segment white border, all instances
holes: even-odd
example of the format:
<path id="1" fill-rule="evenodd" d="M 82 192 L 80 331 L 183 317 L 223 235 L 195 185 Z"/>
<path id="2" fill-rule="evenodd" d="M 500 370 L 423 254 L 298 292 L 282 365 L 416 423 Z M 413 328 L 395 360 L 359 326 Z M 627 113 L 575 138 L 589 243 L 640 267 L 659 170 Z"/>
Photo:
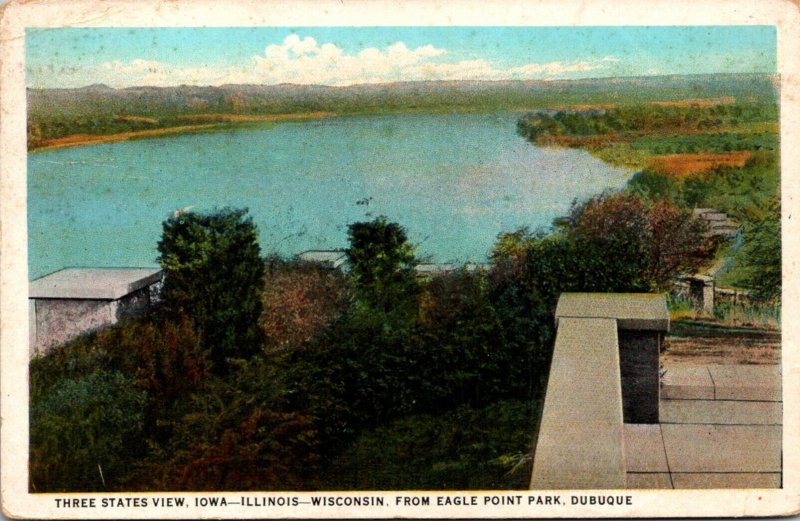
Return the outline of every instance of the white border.
<path id="1" fill-rule="evenodd" d="M 43 0 L 10 2 L 0 14 L 0 240 L 0 413 L 2 417 L 0 482 L 3 512 L 10 517 L 99 519 L 108 518 L 216 518 L 299 517 L 303 518 L 468 517 L 655 517 L 762 516 L 783 515 L 800 512 L 800 353 L 798 349 L 800 321 L 794 320 L 800 299 L 800 288 L 794 279 L 800 239 L 798 204 L 798 115 L 800 40 L 800 7 L 790 0 L 625 0 L 584 2 L 576 0 L 518 1 L 330 0 L 246 1 L 180 0 Z M 625 495 L 633 497 L 633 506 L 607 507 L 514 506 L 483 508 L 464 507 L 256 508 L 176 508 L 54 509 L 53 494 L 29 494 L 27 490 L 27 403 L 27 336 L 26 135 L 24 53 L 25 27 L 155 26 L 413 26 L 438 25 L 495 26 L 624 25 L 775 25 L 778 32 L 778 67 L 781 78 L 781 113 L 784 295 L 783 300 L 784 488 L 779 490 L 731 490 L 609 491 L 614 496 Z M 245 494 L 234 492 L 197 495 L 229 498 L 313 495 L 276 493 Z M 382 493 L 389 503 L 397 496 L 426 495 L 434 498 L 463 494 L 435 493 Z M 540 495 L 534 492 L 514 491 L 506 493 L 469 493 L 480 498 L 486 495 Z M 549 491 L 564 497 L 586 495 L 588 491 Z M 194 496 L 190 494 L 124 494 L 139 497 Z M 110 494 L 70 494 L 70 497 L 110 497 Z"/>

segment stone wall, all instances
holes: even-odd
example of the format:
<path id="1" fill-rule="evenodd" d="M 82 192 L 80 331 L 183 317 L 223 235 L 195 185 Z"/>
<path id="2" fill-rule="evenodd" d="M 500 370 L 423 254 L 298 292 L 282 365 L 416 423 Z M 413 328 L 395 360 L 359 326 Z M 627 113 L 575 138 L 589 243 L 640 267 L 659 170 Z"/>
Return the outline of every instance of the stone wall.
<path id="1" fill-rule="evenodd" d="M 659 419 L 659 352 L 664 333 L 669 332 L 669 315 L 664 295 L 651 294 L 566 293 L 560 296 L 556 311 L 557 331 L 539 431 L 533 456 L 533 466 L 530 488 L 535 489 L 613 489 L 627 487 L 626 453 L 623 437 L 624 424 L 658 423 Z"/>
<path id="2" fill-rule="evenodd" d="M 617 489 L 626 487 L 626 468 L 623 441 L 623 411 L 620 384 L 620 368 L 616 320 L 609 318 L 580 318 L 566 317 L 559 320 L 540 426 L 533 459 L 530 489 Z"/>

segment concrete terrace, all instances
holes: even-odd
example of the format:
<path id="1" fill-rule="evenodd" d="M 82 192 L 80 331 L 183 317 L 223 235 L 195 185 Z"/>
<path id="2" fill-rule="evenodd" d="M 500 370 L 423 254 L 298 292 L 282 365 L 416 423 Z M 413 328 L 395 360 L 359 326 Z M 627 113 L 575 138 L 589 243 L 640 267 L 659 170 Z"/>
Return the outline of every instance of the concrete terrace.
<path id="1" fill-rule="evenodd" d="M 782 457 L 782 422 L 781 373 L 776 365 L 667 366 L 662 367 L 660 411 L 660 424 L 624 424 L 624 439 L 628 488 L 777 488 L 781 486 Z"/>
<path id="2" fill-rule="evenodd" d="M 563 294 L 556 312 L 558 330 L 534 459 L 531 481 L 531 489 L 595 489 L 778 488 L 782 486 L 782 393 L 780 368 L 776 365 L 696 365 L 660 363 L 659 351 L 670 326 L 664 296 L 639 294 Z"/>

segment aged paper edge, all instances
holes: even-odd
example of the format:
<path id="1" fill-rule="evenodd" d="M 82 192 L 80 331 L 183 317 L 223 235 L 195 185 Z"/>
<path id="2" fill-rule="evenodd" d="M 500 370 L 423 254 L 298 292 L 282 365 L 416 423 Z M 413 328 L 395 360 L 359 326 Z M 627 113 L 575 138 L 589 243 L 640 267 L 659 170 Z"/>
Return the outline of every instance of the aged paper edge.
<path id="1" fill-rule="evenodd" d="M 9 517 L 102 519 L 107 518 L 365 518 L 414 517 L 457 518 L 588 517 L 723 517 L 788 515 L 800 512 L 800 354 L 797 350 L 800 322 L 793 321 L 793 311 L 800 306 L 800 286 L 795 279 L 800 240 L 796 199 L 799 193 L 798 115 L 800 40 L 800 5 L 790 0 L 625 0 L 585 2 L 577 0 L 422 1 L 361 0 L 323 1 L 299 0 L 264 2 L 240 0 L 159 1 L 155 0 L 41 0 L 9 2 L 0 13 L 0 222 L 0 410 L 2 417 L 0 483 L 3 513 Z M 783 447 L 784 489 L 772 490 L 569 491 L 550 491 L 565 497 L 576 495 L 631 496 L 631 506 L 536 506 L 470 507 L 288 507 L 257 510 L 248 507 L 148 509 L 127 508 L 55 509 L 51 494 L 29 494 L 27 488 L 28 426 L 28 394 L 26 152 L 24 33 L 26 27 L 140 27 L 157 26 L 423 26 L 427 25 L 500 26 L 619 25 L 772 25 L 778 29 L 778 70 L 781 77 L 781 142 L 783 281 L 782 360 L 784 398 Z M 151 497 L 183 496 L 189 498 L 203 496 L 238 498 L 244 496 L 309 496 L 313 493 L 234 493 L 126 494 L 122 496 Z M 377 492 L 332 494 L 340 496 L 383 495 L 390 506 L 398 496 L 425 495 L 435 497 L 465 495 L 455 492 Z M 482 503 L 484 495 L 530 495 L 525 491 L 465 493 Z M 122 494 L 71 494 L 70 497 L 118 497 Z"/>

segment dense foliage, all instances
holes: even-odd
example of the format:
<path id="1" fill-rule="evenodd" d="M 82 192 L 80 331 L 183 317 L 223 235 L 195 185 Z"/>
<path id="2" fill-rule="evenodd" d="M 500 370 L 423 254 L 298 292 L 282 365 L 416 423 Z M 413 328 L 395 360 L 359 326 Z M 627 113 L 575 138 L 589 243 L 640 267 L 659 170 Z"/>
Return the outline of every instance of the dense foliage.
<path id="1" fill-rule="evenodd" d="M 542 111 L 527 114 L 518 120 L 518 133 L 533 142 L 546 136 L 569 135 L 587 136 L 619 133 L 626 134 L 643 134 L 673 132 L 721 130 L 745 123 L 772 121 L 777 120 L 776 106 L 772 103 L 738 103 L 720 104 L 708 106 L 674 105 L 626 105 L 604 110 L 580 110 Z M 733 139 L 722 141 L 722 147 L 727 143 L 737 142 Z"/>
<path id="2" fill-rule="evenodd" d="M 688 177 L 677 179 L 646 169 L 634 175 L 629 183 L 629 187 L 635 192 L 652 199 L 666 198 L 685 208 L 716 208 L 743 222 L 762 218 L 767 214 L 777 216 L 774 202 L 779 195 L 780 181 L 777 158 L 772 152 L 754 153 L 750 159 L 742 168 L 722 167 L 703 173 Z"/>
<path id="3" fill-rule="evenodd" d="M 396 223 L 387 222 L 385 218 L 380 217 L 370 222 L 358 222 L 350 225 L 348 229 L 349 245 L 347 256 L 350 270 L 349 277 L 352 283 L 352 289 L 360 309 L 366 313 L 373 312 L 380 314 L 382 319 L 389 319 L 393 313 L 413 313 L 413 308 L 416 304 L 417 285 L 413 269 L 416 263 L 413 247 L 409 242 L 405 230 Z"/>
<path id="4" fill-rule="evenodd" d="M 260 321 L 266 335 L 266 345 L 273 349 L 294 349 L 313 339 L 346 310 L 349 302 L 349 296 L 346 279 L 341 271 L 327 269 L 315 263 L 304 263 L 288 262 L 278 258 L 270 258 L 267 264 L 264 289 L 262 297 L 264 309 Z"/>
<path id="5" fill-rule="evenodd" d="M 533 292 L 541 298 L 546 305 L 553 307 L 560 294 L 565 291 L 612 292 L 646 292 L 666 290 L 676 275 L 692 271 L 713 255 L 715 243 L 706 237 L 704 224 L 692 217 L 690 212 L 679 208 L 664 199 L 650 201 L 632 193 L 610 193 L 592 198 L 580 204 L 575 204 L 569 216 L 559 222 L 559 230 L 551 235 L 533 234 L 525 229 L 501 235 L 493 254 L 495 260 L 509 257 L 525 260 L 525 275 Z"/>
<path id="6" fill-rule="evenodd" d="M 193 267 L 194 277 L 178 278 L 184 285 L 167 285 L 161 309 L 149 315 L 79 339 L 31 362 L 33 446 L 31 487 L 39 491 L 67 490 L 262 489 L 338 488 L 333 472 L 346 458 L 354 458 L 373 430 L 396 422 L 457 424 L 467 416 L 500 414 L 498 421 L 466 434 L 482 446 L 462 463 L 420 479 L 437 489 L 452 485 L 512 487 L 525 485 L 516 469 L 530 449 L 537 408 L 530 406 L 541 396 L 552 342 L 552 322 L 549 310 L 532 297 L 519 273 L 500 262 L 486 271 L 462 271 L 421 280 L 409 269 L 417 262 L 401 226 L 382 219 L 352 225 L 349 254 L 352 268 L 346 277 L 321 267 L 271 259 L 260 295 L 267 303 L 257 323 L 266 333 L 254 354 L 226 357 L 226 371 L 214 371 L 220 364 L 205 329 L 192 321 L 206 318 L 179 297 L 201 291 L 213 249 L 232 243 L 215 237 L 209 229 L 229 231 L 241 221 L 242 213 L 228 212 L 216 228 L 194 215 L 179 223 L 176 216 L 165 224 L 162 253 L 169 266 Z M 86 426 L 76 422 L 72 411 L 50 405 L 63 402 L 63 387 L 112 385 L 91 375 L 113 371 L 115 389 L 103 393 L 118 400 L 119 413 L 104 410 L 103 400 L 88 402 L 104 414 L 125 416 L 132 423 L 90 426 L 116 430 L 107 437 L 127 450 L 114 452 L 119 461 L 103 458 L 103 448 L 89 446 L 106 473 L 105 484 L 94 475 L 98 461 L 72 467 L 69 461 L 52 457 L 52 451 L 80 439 Z M 459 437 L 438 440 L 449 447 L 432 448 L 431 458 L 452 459 Z M 367 487 L 372 477 L 343 486 Z M 520 400 L 529 406 L 503 405 L 506 400 Z M 98 415 L 85 415 L 94 424 L 102 421 Z M 194 262 L 188 252 L 204 252 Z M 166 253 L 180 251 L 180 262 Z M 235 282 L 237 273 L 221 270 Z"/>
<path id="7" fill-rule="evenodd" d="M 32 489 L 37 490 L 37 483 L 49 490 L 90 491 L 116 488 L 129 470 L 126 459 L 132 453 L 142 453 L 141 436 L 143 432 L 143 410 L 147 394 L 135 386 L 131 378 L 117 371 L 110 372 L 99 369 L 82 378 L 61 380 L 57 387 L 42 400 L 34 402 L 31 408 L 31 428 L 30 432 L 31 452 L 30 478 Z"/>
<path id="8" fill-rule="evenodd" d="M 779 204 L 775 201 L 771 211 L 749 223 L 743 230 L 744 243 L 734 257 L 734 283 L 747 288 L 753 288 L 753 296 L 757 299 L 773 302 L 781 300 L 782 279 L 781 256 L 781 233 Z"/>
<path id="9" fill-rule="evenodd" d="M 261 257 L 256 228 L 251 219 L 246 217 L 247 210 L 224 209 L 207 214 L 188 211 L 178 212 L 163 223 L 163 234 L 158 244 L 159 262 L 165 270 L 162 307 L 166 314 L 186 314 L 198 329 L 204 346 L 209 353 L 212 369 L 217 372 L 226 372 L 230 358 L 247 359 L 261 349 L 262 331 L 257 325 L 262 312 L 261 289 L 264 272 L 264 262 Z"/>
<path id="10" fill-rule="evenodd" d="M 30 364 L 31 409 L 31 488 L 40 491 L 73 490 L 123 490 L 136 469 L 135 462 L 144 457 L 148 443 L 160 443 L 172 436 L 172 427 L 188 412 L 186 397 L 202 388 L 208 377 L 206 360 L 190 321 L 179 316 L 165 322 L 157 317 L 127 323 L 123 326 L 109 328 L 97 334 L 82 337 L 43 357 L 34 358 Z M 86 448 L 73 455 L 66 448 L 85 443 Z M 79 459 L 80 453 L 94 459 L 109 456 L 110 461 Z M 105 483 L 99 477 L 98 463 L 103 470 Z"/>
<path id="11" fill-rule="evenodd" d="M 540 410 L 538 402 L 509 400 L 497 402 L 484 408 L 475 409 L 463 406 L 441 415 L 422 414 L 409 416 L 365 432 L 358 437 L 351 446 L 335 459 L 328 472 L 322 475 L 323 486 L 345 490 L 355 489 L 384 490 L 473 490 L 526 489 L 529 485 L 532 462 L 531 453 L 533 448 L 531 434 L 535 431 Z"/>

